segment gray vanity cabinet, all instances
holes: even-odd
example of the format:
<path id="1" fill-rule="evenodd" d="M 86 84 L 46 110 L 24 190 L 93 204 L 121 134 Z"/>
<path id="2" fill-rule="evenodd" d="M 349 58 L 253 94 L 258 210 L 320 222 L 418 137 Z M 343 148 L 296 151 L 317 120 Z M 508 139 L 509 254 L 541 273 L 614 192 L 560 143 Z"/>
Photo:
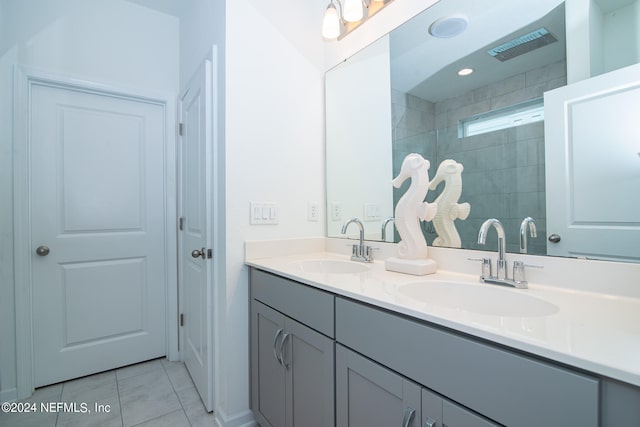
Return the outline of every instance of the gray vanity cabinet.
<path id="1" fill-rule="evenodd" d="M 420 427 L 421 393 L 420 386 L 340 345 L 336 345 L 336 427 Z"/>
<path id="2" fill-rule="evenodd" d="M 640 427 L 640 388 L 588 373 L 388 310 L 327 292 L 260 270 L 250 269 L 251 311 L 250 330 L 251 407 L 261 427 L 395 427 L 485 427 L 501 425 L 512 427 L 556 426 L 605 427 Z"/>
<path id="3" fill-rule="evenodd" d="M 343 427 L 476 427 L 498 427 L 498 425 L 456 404 L 388 369 L 383 366 L 360 355 L 339 344 L 336 347 L 336 427 Z"/>
<path id="4" fill-rule="evenodd" d="M 263 272 L 252 270 L 251 289 L 251 406 L 258 423 L 263 427 L 292 427 L 296 426 L 323 427 L 334 425 L 335 419 L 334 340 L 318 331 L 319 329 L 333 332 L 333 295 Z M 298 298 L 290 301 L 292 294 Z"/>
<path id="5" fill-rule="evenodd" d="M 574 371 L 437 327 L 365 304 L 343 298 L 336 298 L 336 341 L 449 399 L 501 424 L 513 427 L 532 427 L 540 425 L 541 421 L 550 426 L 566 426 L 597 427 L 599 423 L 599 380 L 592 376 Z M 443 412 L 450 409 L 448 402 L 443 408 Z M 455 424 L 443 421 L 450 427 Z"/>

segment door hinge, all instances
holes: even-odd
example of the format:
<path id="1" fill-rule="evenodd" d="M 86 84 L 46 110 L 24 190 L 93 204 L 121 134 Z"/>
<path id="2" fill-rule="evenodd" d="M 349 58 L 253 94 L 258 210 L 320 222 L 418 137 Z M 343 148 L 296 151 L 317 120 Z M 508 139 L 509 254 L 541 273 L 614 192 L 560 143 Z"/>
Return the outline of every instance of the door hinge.
<path id="1" fill-rule="evenodd" d="M 183 136 L 184 127 L 183 123 L 178 123 L 178 132 L 179 136 Z"/>
<path id="2" fill-rule="evenodd" d="M 184 228 L 185 217 L 184 219 L 184 217 L 180 217 L 178 220 L 178 227 L 181 232 Z"/>
<path id="3" fill-rule="evenodd" d="M 212 249 L 207 249 L 207 258 L 210 259 L 212 258 Z"/>
<path id="4" fill-rule="evenodd" d="M 182 312 L 179 316 L 179 326 L 183 327 L 184 325 L 184 315 Z"/>

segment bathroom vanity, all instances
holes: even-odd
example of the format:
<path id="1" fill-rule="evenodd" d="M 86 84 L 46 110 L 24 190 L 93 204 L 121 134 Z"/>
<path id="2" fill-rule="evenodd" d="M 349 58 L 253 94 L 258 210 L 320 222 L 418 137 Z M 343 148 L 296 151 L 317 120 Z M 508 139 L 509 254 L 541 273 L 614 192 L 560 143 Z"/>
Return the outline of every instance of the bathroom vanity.
<path id="1" fill-rule="evenodd" d="M 416 288 L 435 286 L 440 294 L 444 293 L 442 286 L 475 286 L 488 291 L 491 299 L 501 298 L 501 294 L 491 294 L 493 285 L 473 283 L 456 285 L 446 273 L 428 283 L 419 283 L 415 277 L 385 271 L 378 264 L 367 267 L 332 255 L 315 254 L 304 256 L 249 260 L 251 300 L 251 406 L 261 426 L 488 426 L 640 426 L 640 378 L 637 366 L 640 354 L 622 355 L 635 370 L 627 374 L 621 369 L 600 368 L 596 359 L 581 361 L 583 354 L 570 348 L 584 345 L 576 328 L 569 336 L 549 338 L 559 357 L 551 357 L 540 337 L 566 334 L 567 330 L 553 330 L 555 317 L 561 323 L 570 322 L 562 316 L 579 316 L 577 311 L 568 314 L 563 297 L 538 298 L 558 308 L 550 311 L 547 306 L 525 303 L 528 312 L 521 316 L 505 311 L 495 316 L 463 304 L 456 309 L 417 304 Z M 549 290 L 532 289 L 506 291 L 504 303 L 516 308 L 520 305 L 517 292 L 525 292 L 524 298 L 537 298 Z M 568 295 L 569 299 L 585 305 L 593 295 Z M 599 345 L 611 346 L 610 342 L 593 342 L 595 354 Z M 620 342 L 616 351 L 625 351 L 624 344 Z M 627 350 L 633 351 L 638 345 L 630 344 Z M 482 293 L 472 297 L 482 300 Z"/>

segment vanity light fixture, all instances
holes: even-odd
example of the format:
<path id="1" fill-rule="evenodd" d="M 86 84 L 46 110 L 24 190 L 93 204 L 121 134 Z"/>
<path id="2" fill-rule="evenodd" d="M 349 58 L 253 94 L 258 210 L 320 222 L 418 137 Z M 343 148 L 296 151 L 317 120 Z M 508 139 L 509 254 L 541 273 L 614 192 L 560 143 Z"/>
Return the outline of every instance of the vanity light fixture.
<path id="1" fill-rule="evenodd" d="M 326 9 L 322 26 L 322 34 L 325 39 L 334 39 L 341 38 L 341 35 L 345 35 L 365 21 L 393 0 L 331 0 Z"/>
<path id="2" fill-rule="evenodd" d="M 474 69 L 470 68 L 464 68 L 462 69 L 461 69 L 456 73 L 460 76 L 467 76 L 473 73 L 474 71 Z"/>
<path id="3" fill-rule="evenodd" d="M 363 0 L 345 0 L 343 13 L 345 21 L 350 22 L 355 22 L 359 21 L 363 18 L 364 14 L 363 7 Z"/>
<path id="4" fill-rule="evenodd" d="M 323 37 L 329 39 L 333 39 L 337 38 L 340 34 L 340 25 L 341 27 L 340 16 L 335 5 L 332 0 L 326 9 L 323 21 L 322 32 Z"/>

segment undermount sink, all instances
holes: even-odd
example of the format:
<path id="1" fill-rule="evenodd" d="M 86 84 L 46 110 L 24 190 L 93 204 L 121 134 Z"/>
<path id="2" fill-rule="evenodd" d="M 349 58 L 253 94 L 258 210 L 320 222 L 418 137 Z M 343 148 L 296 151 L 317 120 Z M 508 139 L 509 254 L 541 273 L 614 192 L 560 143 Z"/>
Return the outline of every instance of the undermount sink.
<path id="1" fill-rule="evenodd" d="M 320 259 L 318 260 L 310 260 L 300 261 L 292 263 L 294 267 L 305 273 L 315 273 L 338 274 L 355 274 L 365 272 L 369 270 L 369 268 L 366 264 L 353 261 L 332 260 Z"/>
<path id="2" fill-rule="evenodd" d="M 398 292 L 407 297 L 430 305 L 470 312 L 478 314 L 511 317 L 535 317 L 548 316 L 558 312 L 559 308 L 555 305 L 531 295 L 526 294 L 526 291 L 508 289 L 494 285 L 470 284 L 455 282 L 416 282 L 399 287 Z"/>

